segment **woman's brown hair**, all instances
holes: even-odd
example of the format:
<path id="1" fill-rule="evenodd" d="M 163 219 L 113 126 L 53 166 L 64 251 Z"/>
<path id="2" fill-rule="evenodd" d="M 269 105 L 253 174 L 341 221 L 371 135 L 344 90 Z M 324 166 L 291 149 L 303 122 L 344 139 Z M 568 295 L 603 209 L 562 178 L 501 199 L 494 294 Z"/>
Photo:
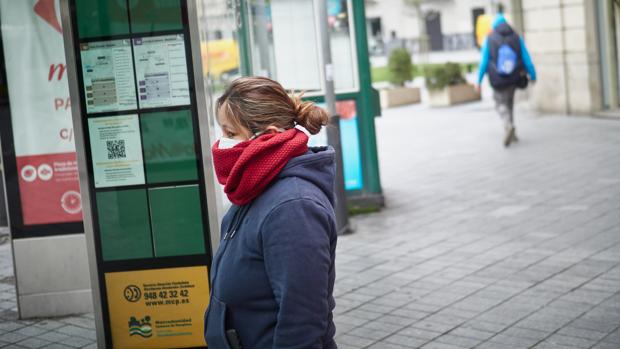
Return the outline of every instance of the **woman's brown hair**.
<path id="1" fill-rule="evenodd" d="M 292 128 L 297 124 L 301 125 L 312 134 L 318 134 L 322 126 L 327 125 L 329 118 L 325 110 L 317 106 L 313 102 L 301 101 L 301 95 L 290 96 L 280 83 L 265 77 L 242 77 L 234 80 L 224 93 L 217 101 L 216 107 L 218 112 L 223 111 L 232 123 L 245 128 L 254 133 L 260 132 L 271 126 L 286 129 Z"/>

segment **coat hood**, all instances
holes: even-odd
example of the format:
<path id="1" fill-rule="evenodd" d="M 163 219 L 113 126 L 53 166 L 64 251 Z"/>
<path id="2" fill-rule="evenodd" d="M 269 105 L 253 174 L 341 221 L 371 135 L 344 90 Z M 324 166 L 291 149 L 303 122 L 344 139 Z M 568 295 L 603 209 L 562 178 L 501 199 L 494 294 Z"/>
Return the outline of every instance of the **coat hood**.
<path id="1" fill-rule="evenodd" d="M 493 29 L 497 29 L 497 28 L 500 24 L 507 23 L 507 21 L 503 13 L 498 13 L 495 18 L 493 22 L 492 27 Z"/>
<path id="2" fill-rule="evenodd" d="M 297 177 L 310 182 L 317 186 L 327 197 L 332 204 L 334 203 L 335 158 L 335 150 L 331 147 L 310 147 L 308 151 L 304 154 L 291 159 L 280 173 L 278 178 Z"/>
<path id="3" fill-rule="evenodd" d="M 508 23 L 505 17 L 502 13 L 498 13 L 493 23 L 493 30 L 503 36 L 507 36 L 513 34 L 514 32 L 512 28 Z"/>

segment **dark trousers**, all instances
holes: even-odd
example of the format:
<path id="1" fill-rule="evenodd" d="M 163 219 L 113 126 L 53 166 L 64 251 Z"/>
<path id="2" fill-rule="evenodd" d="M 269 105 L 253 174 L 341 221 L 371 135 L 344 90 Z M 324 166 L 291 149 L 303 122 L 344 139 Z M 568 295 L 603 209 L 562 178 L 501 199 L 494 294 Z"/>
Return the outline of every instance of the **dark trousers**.
<path id="1" fill-rule="evenodd" d="M 494 89 L 494 93 L 495 107 L 498 113 L 504 124 L 505 129 L 507 130 L 514 126 L 514 117 L 513 113 L 514 105 L 514 99 L 516 88 L 517 87 L 511 86 L 506 88 L 498 89 Z"/>

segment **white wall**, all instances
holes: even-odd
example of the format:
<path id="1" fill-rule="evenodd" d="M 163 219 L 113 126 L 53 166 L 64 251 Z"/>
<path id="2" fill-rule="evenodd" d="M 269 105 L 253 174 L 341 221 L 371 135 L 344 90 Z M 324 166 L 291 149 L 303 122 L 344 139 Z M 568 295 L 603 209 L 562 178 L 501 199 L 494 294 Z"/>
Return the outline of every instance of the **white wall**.
<path id="1" fill-rule="evenodd" d="M 41 238 L 13 239 L 13 250 L 15 265 L 15 273 L 20 319 L 39 317 L 52 317 L 91 312 L 93 311 L 92 295 L 90 285 L 88 262 L 84 233 Z"/>
<path id="2" fill-rule="evenodd" d="M 391 31 L 396 31 L 398 37 L 403 38 L 415 38 L 419 37 L 418 26 L 414 10 L 405 6 L 403 0 L 377 0 L 374 2 L 366 4 L 366 18 L 381 18 L 383 33 L 386 39 L 389 37 Z"/>
<path id="3" fill-rule="evenodd" d="M 442 32 L 445 34 L 456 34 L 473 33 L 474 30 L 472 20 L 472 9 L 479 7 L 485 8 L 486 13 L 494 13 L 494 6 L 491 5 L 499 1 L 505 5 L 506 13 L 510 13 L 511 9 L 510 1 L 506 0 L 436 0 L 434 1 L 428 1 L 423 6 L 423 10 L 432 10 L 441 12 L 441 18 Z M 417 20 L 414 10 L 405 5 L 404 0 L 376 0 L 371 2 L 367 2 L 366 9 L 366 14 L 367 18 L 380 17 L 382 20 L 382 25 L 384 34 L 387 38 L 392 30 L 397 31 L 398 37 L 410 39 L 419 37 Z"/>
<path id="4" fill-rule="evenodd" d="M 442 30 L 444 34 L 450 34 L 473 33 L 474 30 L 472 18 L 472 10 L 475 8 L 484 8 L 487 13 L 494 13 L 495 10 L 492 7 L 489 0 L 468 0 L 464 1 L 444 1 L 432 2 L 429 4 L 425 5 L 425 8 L 441 12 Z M 507 12 L 510 10 L 507 6 Z"/>
<path id="5" fill-rule="evenodd" d="M 531 95 L 532 101 L 537 110 L 567 113 L 590 113 L 600 108 L 600 87 L 598 83 L 599 65 L 593 0 L 522 0 L 525 39 L 537 69 L 539 83 L 534 86 Z"/>

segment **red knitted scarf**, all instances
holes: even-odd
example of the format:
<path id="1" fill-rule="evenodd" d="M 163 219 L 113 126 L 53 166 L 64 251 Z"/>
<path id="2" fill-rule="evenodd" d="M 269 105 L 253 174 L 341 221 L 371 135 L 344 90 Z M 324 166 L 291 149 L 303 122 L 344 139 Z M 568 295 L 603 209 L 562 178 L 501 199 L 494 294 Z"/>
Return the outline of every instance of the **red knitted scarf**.
<path id="1" fill-rule="evenodd" d="M 296 129 L 290 129 L 284 132 L 263 135 L 253 140 L 242 142 L 230 149 L 219 149 L 219 139 L 212 147 L 213 158 L 216 175 L 220 184 L 224 185 L 224 190 L 231 202 L 237 205 L 245 205 L 261 194 L 272 181 L 281 171 L 291 158 L 307 153 L 308 135 Z"/>

